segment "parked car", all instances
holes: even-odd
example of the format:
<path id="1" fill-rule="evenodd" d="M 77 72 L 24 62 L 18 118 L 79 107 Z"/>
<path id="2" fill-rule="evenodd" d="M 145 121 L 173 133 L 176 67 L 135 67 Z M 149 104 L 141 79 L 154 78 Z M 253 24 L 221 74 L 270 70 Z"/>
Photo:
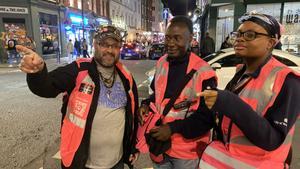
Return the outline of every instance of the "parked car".
<path id="1" fill-rule="evenodd" d="M 142 58 L 146 58 L 147 51 L 146 47 L 141 44 L 136 44 L 136 49 L 137 53 L 139 53 L 141 57 Z"/>
<path id="2" fill-rule="evenodd" d="M 216 72 L 218 79 L 218 88 L 220 89 L 224 89 L 229 81 L 231 80 L 234 75 L 236 71 L 236 65 L 241 64 L 243 62 L 241 57 L 239 57 L 235 56 L 235 52 L 232 47 L 227 49 L 224 49 L 210 55 L 209 55 L 202 60 L 204 60 L 210 64 L 211 66 Z M 274 49 L 273 52 L 273 56 L 278 60 L 284 64 L 288 66 L 294 70 L 300 73 L 300 57 L 291 54 L 280 50 Z M 155 67 L 145 73 L 148 77 L 148 86 L 149 94 L 153 93 L 152 92 L 150 85 L 154 77 L 155 71 Z"/>
<path id="3" fill-rule="evenodd" d="M 138 45 L 131 43 L 127 43 L 126 45 L 125 43 L 121 49 L 120 55 L 121 59 L 141 59 L 142 57 L 142 56 L 139 52 L 139 47 L 136 46 Z"/>
<path id="4" fill-rule="evenodd" d="M 156 60 L 160 58 L 160 57 L 164 55 L 165 51 L 164 48 L 164 44 L 160 43 L 156 43 L 158 44 L 152 44 L 149 49 L 147 53 L 147 56 L 146 57 L 153 60 L 156 59 Z"/>

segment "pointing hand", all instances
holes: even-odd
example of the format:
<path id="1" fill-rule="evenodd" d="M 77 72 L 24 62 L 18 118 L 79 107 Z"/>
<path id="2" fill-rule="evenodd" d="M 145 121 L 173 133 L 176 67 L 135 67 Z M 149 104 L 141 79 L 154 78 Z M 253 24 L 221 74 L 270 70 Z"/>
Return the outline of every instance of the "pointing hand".
<path id="1" fill-rule="evenodd" d="M 20 45 L 17 45 L 16 48 L 18 52 L 22 55 L 22 59 L 20 64 L 19 65 L 20 70 L 21 70 L 26 73 L 36 73 L 40 71 L 44 68 L 44 61 L 36 52 L 32 51 L 32 50 Z"/>
<path id="2" fill-rule="evenodd" d="M 204 91 L 197 94 L 197 96 L 202 97 L 204 97 L 205 103 L 208 108 L 211 109 L 214 105 L 217 99 L 218 93 L 218 91 L 214 90 L 204 90 Z"/>

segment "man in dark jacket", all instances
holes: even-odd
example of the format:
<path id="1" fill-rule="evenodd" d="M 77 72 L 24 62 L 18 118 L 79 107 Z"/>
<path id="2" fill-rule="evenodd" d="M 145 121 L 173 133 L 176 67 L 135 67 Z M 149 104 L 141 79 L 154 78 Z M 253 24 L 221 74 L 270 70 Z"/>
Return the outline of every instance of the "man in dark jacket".
<path id="1" fill-rule="evenodd" d="M 201 56 L 202 58 L 209 55 L 210 54 L 215 52 L 215 43 L 213 39 L 213 38 L 210 37 L 208 32 L 207 32 L 204 39 L 203 45 L 201 49 Z"/>
<path id="2" fill-rule="evenodd" d="M 17 54 L 16 49 L 17 41 L 14 39 L 12 34 L 11 33 L 10 38 L 7 42 L 7 47 L 8 61 L 9 67 L 10 67 L 14 66 L 12 65 L 14 60 L 17 58 Z"/>
<path id="3" fill-rule="evenodd" d="M 74 46 L 76 53 L 77 58 L 79 58 L 81 54 L 81 47 L 80 43 L 77 39 L 76 37 L 75 39 Z"/>
<path id="4" fill-rule="evenodd" d="M 29 87 L 32 92 L 42 97 L 55 97 L 60 93 L 66 92 L 68 97 L 64 97 L 65 101 L 62 108 L 63 120 L 61 135 L 61 144 L 62 168 L 78 169 L 95 168 L 102 168 L 123 169 L 125 163 L 132 167 L 132 164 L 137 160 L 138 154 L 137 150 L 135 149 L 136 139 L 137 119 L 135 115 L 137 111 L 138 99 L 137 88 L 133 78 L 129 72 L 119 61 L 119 55 L 122 39 L 119 30 L 111 26 L 107 26 L 98 31 L 94 39 L 95 55 L 93 59 L 80 59 L 70 64 L 52 71 L 48 73 L 46 64 L 38 54 L 22 46 L 17 46 L 17 50 L 23 53 L 24 56 L 20 68 L 23 72 L 27 73 L 27 82 Z"/>

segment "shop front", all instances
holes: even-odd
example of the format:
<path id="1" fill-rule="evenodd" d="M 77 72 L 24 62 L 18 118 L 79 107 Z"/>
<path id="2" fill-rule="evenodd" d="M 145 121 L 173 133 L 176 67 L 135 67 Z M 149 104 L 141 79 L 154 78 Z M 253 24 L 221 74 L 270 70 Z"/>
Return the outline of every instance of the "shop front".
<path id="1" fill-rule="evenodd" d="M 215 49 L 218 50 L 221 48 L 221 45 L 230 34 L 233 30 L 234 26 L 234 5 L 226 5 L 218 8 L 218 13 L 216 30 L 216 34 L 215 45 L 216 45 Z"/>
<path id="2" fill-rule="evenodd" d="M 291 53 L 296 53 L 294 54 L 300 55 L 300 38 L 299 34 L 300 30 L 300 2 L 289 2 L 284 4 L 284 10 L 282 20 L 282 26 L 283 24 L 285 30 L 283 35 L 281 39 L 282 45 L 282 50 L 287 51 Z"/>
<path id="3" fill-rule="evenodd" d="M 15 44 L 23 44 L 24 40 L 28 36 L 32 35 L 32 32 L 27 32 L 30 28 L 29 15 L 28 8 L 23 6 L 24 7 L 10 6 L 0 6 L 0 63 L 5 63 L 10 62 L 10 64 L 18 64 L 20 60 L 20 57 L 16 51 L 8 50 L 8 46 L 10 50 Z"/>
<path id="4" fill-rule="evenodd" d="M 283 28 L 283 33 L 281 39 L 282 46 L 282 50 L 285 51 L 299 55 L 300 51 L 300 39 L 299 35 L 300 29 L 300 2 L 284 2 L 283 5 L 280 3 L 257 4 L 251 4 L 247 5 L 247 12 L 251 11 L 255 11 L 267 14 L 273 16 L 282 24 Z"/>
<path id="5" fill-rule="evenodd" d="M 58 17 L 59 16 L 50 14 L 39 12 L 40 31 L 40 40 L 42 48 L 42 54 L 45 55 L 50 54 L 54 54 L 57 52 L 59 45 L 59 36 L 58 21 Z"/>
<path id="6" fill-rule="evenodd" d="M 64 23 L 64 27 L 66 35 L 66 44 L 71 38 L 73 45 L 76 39 L 82 44 L 84 38 L 86 41 L 88 45 L 88 50 L 89 54 L 92 54 L 92 47 L 93 37 L 97 28 L 102 25 L 107 25 L 111 24 L 109 20 L 105 18 L 91 15 L 90 13 L 86 14 L 84 14 L 84 18 L 82 23 L 82 14 L 78 12 L 72 11 L 67 14 L 67 18 Z"/>
<path id="7" fill-rule="evenodd" d="M 209 29 L 213 38 L 215 37 L 216 41 L 216 50 L 218 50 L 221 44 L 224 40 L 230 33 L 238 28 L 239 24 L 238 20 L 243 14 L 247 12 L 254 11 L 261 13 L 267 14 L 275 17 L 283 26 L 284 30 L 281 39 L 282 46 L 282 50 L 299 55 L 300 51 L 300 39 L 299 35 L 300 29 L 300 2 L 293 0 L 286 0 L 288 1 L 280 0 L 249 0 L 245 0 L 242 2 L 237 2 L 228 0 L 225 4 L 218 0 L 214 0 L 211 6 L 210 13 Z"/>

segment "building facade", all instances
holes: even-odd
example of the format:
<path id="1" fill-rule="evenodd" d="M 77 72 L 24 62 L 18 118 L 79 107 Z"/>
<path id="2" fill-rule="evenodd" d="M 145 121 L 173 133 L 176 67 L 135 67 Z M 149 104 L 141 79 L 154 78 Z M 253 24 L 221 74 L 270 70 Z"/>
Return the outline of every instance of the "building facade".
<path id="1" fill-rule="evenodd" d="M 300 53 L 300 39 L 298 35 L 297 35 L 300 30 L 300 4 L 299 0 L 246 0 L 242 1 L 230 0 L 212 0 L 209 16 L 209 31 L 216 41 L 216 50 L 220 49 L 221 44 L 229 33 L 237 29 L 239 25 L 238 18 L 247 12 L 254 11 L 260 12 L 274 16 L 283 26 L 285 30 L 281 38 L 282 50 L 287 51 L 293 53 Z"/>
<path id="2" fill-rule="evenodd" d="M 163 16 L 162 12 L 163 8 L 163 4 L 162 4 L 161 0 L 153 0 L 152 3 L 152 18 L 151 16 L 152 21 L 151 25 L 152 37 L 154 43 L 156 43 L 163 42 L 164 40 L 165 24 L 164 19 L 163 21 Z"/>
<path id="3" fill-rule="evenodd" d="M 57 57 L 58 58 L 66 56 L 66 45 L 70 38 L 74 42 L 76 37 L 79 40 L 86 39 L 89 45 L 89 52 L 91 52 L 92 46 L 92 38 L 95 31 L 98 26 L 111 24 L 109 17 L 109 0 L 33 0 L 29 1 L 19 0 L 1 0 L 0 11 L 0 26 L 1 38 L 3 42 L 2 46 L 7 47 L 6 43 L 11 36 L 16 40 L 18 44 L 23 44 L 25 36 L 31 38 L 35 41 L 37 54 L 38 53 L 45 58 L 52 57 L 50 58 Z M 4 63 L 7 59 L 7 56 L 0 55 L 0 61 Z"/>
<path id="4" fill-rule="evenodd" d="M 151 30 L 154 32 L 164 32 L 163 21 L 162 15 L 163 5 L 161 1 L 159 0 L 153 0 L 152 7 L 152 23 L 151 27 L 152 26 Z"/>
<path id="5" fill-rule="evenodd" d="M 142 30 L 145 31 L 152 31 L 152 24 L 153 20 L 152 13 L 153 7 L 152 3 L 153 5 L 153 0 L 142 0 L 142 13 L 141 17 L 142 23 Z"/>
<path id="6" fill-rule="evenodd" d="M 141 4 L 142 0 L 110 0 L 110 7 L 109 14 L 112 21 L 112 25 L 113 25 L 119 28 L 124 36 L 127 34 L 126 39 L 126 41 L 132 41 L 136 40 L 136 36 L 141 30 Z"/>
<path id="7" fill-rule="evenodd" d="M 64 8 L 62 10 L 64 11 L 65 17 L 62 23 L 63 25 L 63 30 L 65 34 L 65 45 L 70 39 L 74 43 L 76 39 L 81 42 L 85 39 L 88 45 L 88 51 L 91 55 L 92 51 L 93 36 L 96 30 L 99 26 L 108 25 L 112 24 L 109 18 L 109 0 L 63 0 L 63 4 L 62 4 Z"/>
<path id="8" fill-rule="evenodd" d="M 17 43 L 23 45 L 26 43 L 26 39 L 29 38 L 34 40 L 36 45 L 36 50 L 40 55 L 49 56 L 57 56 L 57 49 L 61 45 L 61 41 L 63 37 L 60 31 L 60 19 L 63 18 L 63 14 L 58 6 L 56 1 L 50 0 L 37 0 L 33 1 L 15 0 L 14 1 L 8 0 L 2 0 L 0 7 L 0 31 L 3 37 L 3 42 L 2 46 L 7 47 L 6 42 L 11 38 L 15 39 Z M 7 59 L 6 56 L 0 56 L 0 59 L 3 63 Z"/>

